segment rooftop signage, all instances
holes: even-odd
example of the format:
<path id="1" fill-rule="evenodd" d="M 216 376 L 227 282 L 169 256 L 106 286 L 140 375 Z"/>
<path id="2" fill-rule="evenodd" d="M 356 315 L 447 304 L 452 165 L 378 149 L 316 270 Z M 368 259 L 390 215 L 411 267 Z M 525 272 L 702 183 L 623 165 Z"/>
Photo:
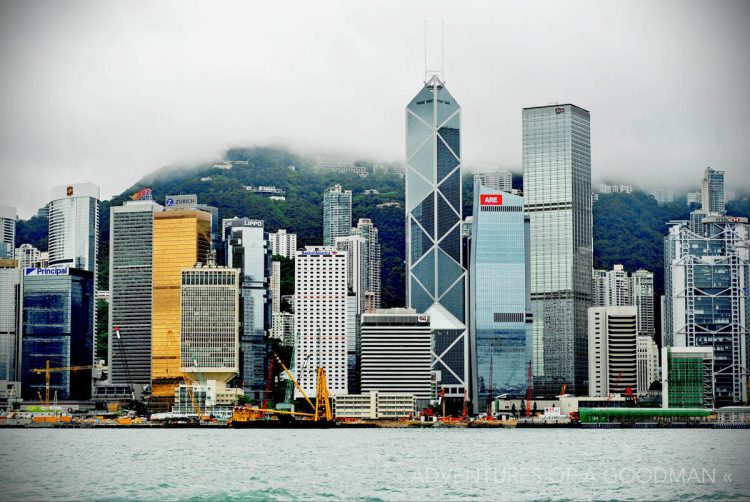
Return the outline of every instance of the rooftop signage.
<path id="1" fill-rule="evenodd" d="M 197 194 L 191 194 L 189 195 L 170 195 L 166 196 L 165 201 L 165 205 L 167 209 L 183 209 L 194 208 L 197 204 Z"/>
<path id="2" fill-rule="evenodd" d="M 498 206 L 502 205 L 502 194 L 480 194 L 480 206 Z"/>
<path id="3" fill-rule="evenodd" d="M 69 275 L 69 267 L 52 268 L 48 268 L 28 267 L 24 271 L 24 276 L 59 276 L 63 275 L 65 276 Z"/>

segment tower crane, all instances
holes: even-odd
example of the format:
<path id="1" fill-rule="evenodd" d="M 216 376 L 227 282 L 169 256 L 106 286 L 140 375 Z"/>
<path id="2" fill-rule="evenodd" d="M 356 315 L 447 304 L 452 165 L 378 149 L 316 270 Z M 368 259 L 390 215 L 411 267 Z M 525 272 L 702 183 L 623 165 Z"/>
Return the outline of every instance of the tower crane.
<path id="1" fill-rule="evenodd" d="M 50 385 L 51 373 L 56 372 L 74 372 L 84 370 L 89 370 L 99 368 L 99 366 L 89 365 L 85 365 L 61 367 L 50 367 L 50 360 L 46 360 L 45 368 L 36 368 L 31 370 L 37 374 L 45 374 L 45 406 L 49 406 Z"/>

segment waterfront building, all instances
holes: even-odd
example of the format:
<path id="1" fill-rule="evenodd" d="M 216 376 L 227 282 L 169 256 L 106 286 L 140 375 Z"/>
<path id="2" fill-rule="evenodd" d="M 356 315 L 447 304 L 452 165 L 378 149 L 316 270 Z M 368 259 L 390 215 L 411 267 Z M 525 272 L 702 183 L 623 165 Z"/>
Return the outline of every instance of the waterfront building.
<path id="1" fill-rule="evenodd" d="M 475 186 L 478 183 L 487 188 L 495 191 L 512 192 L 513 188 L 512 185 L 512 173 L 504 170 L 498 170 L 500 171 L 481 173 L 477 173 L 473 175 L 473 182 Z"/>
<path id="2" fill-rule="evenodd" d="M 152 309 L 154 242 L 154 215 L 162 211 L 163 207 L 151 200 L 126 201 L 123 206 L 110 207 L 109 278 L 109 316 L 108 325 L 110 334 L 108 348 L 109 381 L 112 385 L 133 387 L 139 391 L 151 384 L 152 344 Z"/>
<path id="3" fill-rule="evenodd" d="M 714 390 L 714 350 L 710 347 L 663 347 L 661 360 L 662 364 L 662 408 L 713 408 L 715 403 Z"/>
<path id="4" fill-rule="evenodd" d="M 0 204 L 0 259 L 10 260 L 14 259 L 15 239 L 15 231 L 17 215 L 16 207 Z"/>
<path id="5" fill-rule="evenodd" d="M 171 407 L 177 386 L 182 382 L 182 374 L 180 370 L 180 333 L 181 307 L 180 292 L 183 269 L 195 267 L 196 263 L 207 263 L 210 255 L 211 223 L 211 215 L 203 211 L 184 209 L 175 209 L 167 211 L 153 213 L 153 279 L 152 310 L 152 367 L 151 371 L 152 385 L 152 408 L 166 411 Z M 174 198 L 172 204 L 173 208 L 175 204 Z"/>
<path id="6" fill-rule="evenodd" d="M 31 244 L 23 244 L 15 249 L 15 259 L 18 263 L 18 267 L 21 269 L 37 266 L 40 262 L 42 253 Z"/>
<path id="7" fill-rule="evenodd" d="M 267 232 L 265 232 L 264 221 L 244 218 L 231 222 L 231 238 L 228 242 L 229 267 L 241 269 L 241 355 L 240 370 L 244 394 L 254 400 L 261 400 L 265 393 L 268 363 L 267 339 L 272 326 L 272 293 L 270 289 L 270 283 L 272 272 L 272 252 Z"/>
<path id="8" fill-rule="evenodd" d="M 19 346 L 18 316 L 20 292 L 19 288 L 22 269 L 19 269 L 15 260 L 0 259 L 0 381 L 17 381 L 17 357 Z"/>
<path id="9" fill-rule="evenodd" d="M 637 313 L 637 331 L 639 336 L 648 336 L 652 338 L 655 336 L 654 284 L 654 273 L 643 269 L 639 269 L 631 275 L 630 294 L 631 292 L 632 304 L 636 307 Z"/>
<path id="10" fill-rule="evenodd" d="M 469 388 L 470 377 L 466 303 L 466 271 L 463 265 L 463 254 L 461 233 L 462 209 L 460 132 L 461 128 L 461 108 L 435 73 L 406 107 L 406 237 L 407 307 L 415 309 L 417 313 L 430 315 L 433 334 L 433 368 L 446 397 L 463 399 Z"/>
<path id="11" fill-rule="evenodd" d="M 725 213 L 724 171 L 717 171 L 707 166 L 704 172 L 704 175 L 701 186 L 701 210 L 706 213 Z"/>
<path id="12" fill-rule="evenodd" d="M 332 397 L 332 406 L 334 415 L 339 418 L 374 420 L 396 420 L 406 418 L 413 418 L 417 416 L 417 398 L 414 394 L 393 392 L 370 391 L 357 394 L 336 395 Z"/>
<path id="13" fill-rule="evenodd" d="M 748 293 L 748 276 L 750 269 L 748 219 L 715 213 L 702 216 L 699 232 L 692 231 L 685 222 L 673 222 L 665 241 L 665 254 L 664 347 L 712 347 L 714 354 L 715 398 L 717 405 L 733 405 L 747 400 L 747 385 Z"/>
<path id="14" fill-rule="evenodd" d="M 364 300 L 364 310 L 368 312 L 372 312 L 380 308 L 381 304 L 381 250 L 378 238 L 378 230 L 369 218 L 360 218 L 356 227 L 352 229 L 352 233 L 363 238 L 365 243 L 363 260 L 364 264 L 365 291 Z"/>
<path id="15" fill-rule="evenodd" d="M 625 394 L 629 387 L 634 394 L 638 391 L 636 323 L 636 309 L 632 306 L 610 306 L 608 307 L 591 307 L 588 311 L 588 325 L 589 329 L 588 350 L 588 380 L 589 384 L 588 395 L 593 396 L 606 396 L 610 394 Z"/>
<path id="16" fill-rule="evenodd" d="M 478 403 L 478 411 L 484 411 L 494 395 L 526 396 L 528 375 L 532 361 L 532 317 L 530 297 L 529 236 L 530 219 L 524 212 L 524 198 L 517 195 L 499 192 L 475 183 L 473 225 L 471 233 L 470 295 L 470 313 L 473 402 Z"/>
<path id="17" fill-rule="evenodd" d="M 587 310 L 591 304 L 592 290 L 592 219 L 590 121 L 589 112 L 572 104 L 523 108 L 523 138 L 522 157 L 524 177 L 524 209 L 530 216 L 531 297 L 533 313 L 534 373 L 534 392 L 546 393 L 558 392 L 562 384 L 567 384 L 570 393 L 579 393 L 585 389 L 588 375 Z"/>
<path id="18" fill-rule="evenodd" d="M 280 229 L 274 233 L 269 233 L 269 239 L 271 243 L 272 251 L 274 256 L 278 255 L 286 258 L 293 259 L 297 248 L 297 237 L 296 233 L 289 233 L 284 229 Z"/>
<path id="19" fill-rule="evenodd" d="M 637 351 L 637 391 L 639 395 L 647 395 L 652 383 L 659 380 L 659 350 L 652 336 L 644 336 L 639 334 L 636 339 Z"/>
<path id="20" fill-rule="evenodd" d="M 51 200 L 48 205 L 49 209 L 48 237 L 49 263 L 50 267 L 63 266 L 92 272 L 96 283 L 97 270 L 99 203 L 100 191 L 98 186 L 90 183 L 80 183 L 54 187 L 51 191 Z"/>
<path id="21" fill-rule="evenodd" d="M 376 312 L 363 314 L 361 324 L 361 362 L 360 373 L 361 391 L 365 393 L 373 391 L 405 393 L 414 395 L 421 399 L 430 399 L 433 395 L 431 384 L 431 331 L 430 316 L 423 314 L 418 314 L 412 309 L 382 309 Z"/>
<path id="22" fill-rule="evenodd" d="M 45 395 L 45 374 L 37 374 L 32 370 L 44 368 L 49 360 L 51 367 L 91 366 L 93 362 L 94 318 L 94 274 L 90 271 L 64 267 L 41 269 L 28 269 L 24 271 L 21 309 L 22 329 L 22 342 L 20 378 L 22 382 L 22 398 L 30 401 Z M 92 370 L 88 370 L 51 372 L 50 377 L 50 399 L 69 400 L 88 400 L 92 395 Z"/>
<path id="23" fill-rule="evenodd" d="M 348 394 L 348 345 L 347 341 L 349 318 L 346 308 L 349 306 L 347 276 L 348 265 L 347 254 L 339 252 L 333 247 L 308 246 L 303 250 L 297 251 L 295 261 L 295 325 L 297 333 L 295 352 L 295 367 L 308 369 L 297 376 L 299 383 L 308 395 L 315 395 L 317 386 L 316 368 L 321 367 L 325 369 L 330 395 Z M 295 390 L 295 397 L 301 397 L 299 390 Z"/>
<path id="24" fill-rule="evenodd" d="M 324 246 L 333 246 L 337 237 L 344 237 L 351 234 L 352 216 L 352 194 L 351 190 L 343 190 L 341 184 L 337 184 L 329 188 L 324 192 L 323 201 L 323 222 Z"/>

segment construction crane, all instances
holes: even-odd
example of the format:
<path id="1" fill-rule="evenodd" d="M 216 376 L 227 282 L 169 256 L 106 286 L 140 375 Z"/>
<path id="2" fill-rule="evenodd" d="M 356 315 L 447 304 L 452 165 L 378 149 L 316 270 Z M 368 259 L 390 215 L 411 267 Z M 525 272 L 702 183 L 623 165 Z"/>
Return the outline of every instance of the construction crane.
<path id="1" fill-rule="evenodd" d="M 125 365 L 127 380 L 128 378 L 128 385 L 130 390 L 131 396 L 131 400 L 135 402 L 135 394 L 129 369 L 129 365 L 127 359 L 126 352 L 123 346 L 123 342 L 120 335 L 120 330 L 118 326 L 114 326 L 113 328 L 115 332 L 116 338 L 118 342 L 120 350 L 123 356 L 123 360 Z"/>
<path id="2" fill-rule="evenodd" d="M 56 372 L 73 372 L 98 368 L 98 366 L 89 365 L 60 367 L 50 367 L 50 360 L 46 360 L 45 368 L 36 368 L 31 370 L 37 374 L 45 374 L 45 404 L 48 408 L 49 404 L 50 385 L 51 373 Z"/>

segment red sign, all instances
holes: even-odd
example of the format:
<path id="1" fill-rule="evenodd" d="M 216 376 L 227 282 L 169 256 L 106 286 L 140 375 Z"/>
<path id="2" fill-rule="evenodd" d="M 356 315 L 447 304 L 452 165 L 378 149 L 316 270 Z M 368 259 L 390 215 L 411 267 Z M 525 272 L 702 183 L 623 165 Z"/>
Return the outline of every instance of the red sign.
<path id="1" fill-rule="evenodd" d="M 485 206 L 497 206 L 502 205 L 502 194 L 481 194 L 480 197 L 480 205 Z"/>

